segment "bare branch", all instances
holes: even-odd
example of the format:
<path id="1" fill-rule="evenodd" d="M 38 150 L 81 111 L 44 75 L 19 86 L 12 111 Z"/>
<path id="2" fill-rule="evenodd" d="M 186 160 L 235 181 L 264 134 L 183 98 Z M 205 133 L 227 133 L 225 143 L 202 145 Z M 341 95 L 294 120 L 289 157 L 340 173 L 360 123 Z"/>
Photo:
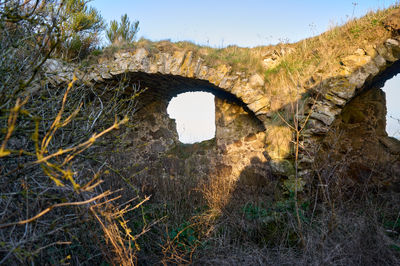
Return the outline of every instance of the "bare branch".
<path id="1" fill-rule="evenodd" d="M 85 201 L 75 202 L 71 202 L 55 204 L 47 208 L 39 213 L 33 217 L 26 220 L 10 223 L 6 224 L 2 224 L 1 223 L 0 228 L 11 227 L 9 226 L 21 225 L 29 223 L 39 218 L 49 212 L 53 209 L 58 207 L 75 206 L 87 204 L 92 202 L 110 195 L 112 193 L 108 191 L 107 191 L 90 199 Z"/>

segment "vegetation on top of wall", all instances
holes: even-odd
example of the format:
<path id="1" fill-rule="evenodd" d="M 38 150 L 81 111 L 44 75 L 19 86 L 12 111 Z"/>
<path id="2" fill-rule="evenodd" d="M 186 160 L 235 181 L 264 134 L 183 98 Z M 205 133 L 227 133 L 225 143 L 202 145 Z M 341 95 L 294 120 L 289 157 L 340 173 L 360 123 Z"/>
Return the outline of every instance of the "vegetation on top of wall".
<path id="1" fill-rule="evenodd" d="M 340 60 L 345 56 L 354 53 L 356 49 L 361 48 L 366 50 L 390 37 L 391 33 L 384 27 L 384 19 L 399 5 L 395 5 L 387 9 L 372 11 L 360 18 L 352 18 L 343 25 L 334 26 L 326 32 L 317 36 L 302 40 L 296 43 L 280 43 L 276 45 L 262 46 L 251 48 L 244 48 L 236 46 L 229 46 L 225 48 L 214 48 L 197 45 L 191 42 L 185 41 L 173 43 L 168 40 L 156 42 L 145 39 L 141 39 L 133 45 L 136 48 L 143 47 L 154 53 L 159 52 L 172 52 L 178 50 L 190 51 L 204 59 L 207 65 L 211 67 L 216 67 L 222 64 L 230 65 L 232 68 L 231 72 L 244 72 L 248 74 L 258 73 L 265 77 L 265 80 L 276 87 L 283 87 L 288 84 L 292 83 L 290 75 L 295 75 L 298 81 L 305 83 L 311 76 L 316 75 L 321 78 L 337 71 L 340 66 Z M 277 64 L 270 66 L 262 61 L 274 54 L 277 56 Z M 122 46 L 121 49 L 128 48 Z"/>
<path id="2" fill-rule="evenodd" d="M 335 26 L 326 32 L 318 36 L 306 39 L 292 45 L 292 51 L 282 56 L 279 64 L 269 69 L 265 72 L 268 81 L 272 84 L 278 84 L 288 82 L 287 76 L 295 74 L 303 85 L 310 77 L 317 76 L 317 80 L 321 80 L 328 75 L 337 72 L 340 65 L 340 61 L 344 56 L 352 54 L 359 48 L 363 49 L 367 51 L 376 45 L 381 43 L 392 35 L 384 26 L 384 19 L 397 7 L 397 5 L 390 8 L 383 10 L 372 11 L 358 19 L 352 19 L 341 26 Z"/>
<path id="3" fill-rule="evenodd" d="M 106 36 L 111 45 L 117 46 L 131 43 L 135 40 L 137 32 L 139 31 L 139 21 L 134 21 L 132 24 L 127 14 L 121 15 L 121 19 L 119 23 L 115 20 L 111 21 L 109 26 L 106 30 Z"/>

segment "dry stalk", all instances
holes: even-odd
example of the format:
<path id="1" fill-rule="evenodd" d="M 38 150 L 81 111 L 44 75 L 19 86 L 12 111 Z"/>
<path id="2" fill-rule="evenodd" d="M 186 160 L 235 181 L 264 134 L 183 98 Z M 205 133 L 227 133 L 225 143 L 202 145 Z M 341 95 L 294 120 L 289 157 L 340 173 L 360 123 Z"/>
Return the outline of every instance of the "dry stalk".
<path id="1" fill-rule="evenodd" d="M 91 206 L 90 208 L 91 212 L 101 226 L 105 236 L 106 242 L 111 245 L 114 254 L 112 263 L 115 265 L 122 265 L 127 266 L 136 264 L 136 252 L 141 250 L 137 242 L 138 237 L 144 233 L 143 232 L 138 235 L 133 236 L 132 231 L 127 225 L 127 221 L 123 218 L 126 213 L 138 208 L 144 203 L 149 200 L 149 196 L 132 207 L 128 203 L 124 209 L 116 208 L 110 204 L 114 199 L 109 200 L 105 202 Z M 145 231 L 149 229 L 142 229 Z"/>
<path id="2" fill-rule="evenodd" d="M 313 98 L 313 102 L 311 107 L 306 117 L 301 122 L 299 118 L 300 113 L 299 106 L 299 88 L 300 84 L 295 82 L 295 81 L 292 75 L 288 69 L 289 76 L 291 83 L 296 86 L 296 97 L 295 106 L 294 112 L 292 117 L 293 121 L 293 126 L 281 115 L 279 111 L 277 111 L 277 114 L 282 121 L 293 131 L 295 135 L 295 139 L 294 143 L 295 147 L 295 176 L 294 195 L 296 216 L 298 231 L 302 247 L 305 247 L 305 240 L 302 231 L 303 231 L 302 227 L 302 223 L 300 217 L 298 201 L 298 187 L 300 183 L 299 180 L 298 165 L 299 167 L 299 157 L 300 139 L 302 132 L 306 127 L 312 113 L 320 92 Z"/>

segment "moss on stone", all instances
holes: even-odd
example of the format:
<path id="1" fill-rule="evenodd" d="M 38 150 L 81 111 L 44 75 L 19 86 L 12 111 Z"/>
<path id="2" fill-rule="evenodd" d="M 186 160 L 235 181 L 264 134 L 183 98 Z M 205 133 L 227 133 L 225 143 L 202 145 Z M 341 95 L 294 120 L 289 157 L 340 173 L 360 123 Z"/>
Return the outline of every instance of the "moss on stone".
<path id="1" fill-rule="evenodd" d="M 215 138 L 208 140 L 197 143 L 192 144 L 176 143 L 167 153 L 167 155 L 171 156 L 172 155 L 185 160 L 189 158 L 195 154 L 205 150 L 209 150 L 214 148 L 216 143 L 216 142 Z"/>

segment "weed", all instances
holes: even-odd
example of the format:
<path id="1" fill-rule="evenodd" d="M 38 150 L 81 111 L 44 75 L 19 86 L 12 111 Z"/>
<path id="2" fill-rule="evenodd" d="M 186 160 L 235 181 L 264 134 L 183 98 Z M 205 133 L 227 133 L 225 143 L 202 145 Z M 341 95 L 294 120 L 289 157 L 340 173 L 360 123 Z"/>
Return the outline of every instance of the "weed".
<path id="1" fill-rule="evenodd" d="M 200 243 L 199 241 L 197 232 L 193 229 L 193 225 L 189 222 L 184 222 L 174 229 L 168 233 L 168 238 L 171 239 L 177 243 L 177 247 L 184 250 L 184 251 L 189 252 L 193 249 L 193 247 L 199 244 Z"/>

